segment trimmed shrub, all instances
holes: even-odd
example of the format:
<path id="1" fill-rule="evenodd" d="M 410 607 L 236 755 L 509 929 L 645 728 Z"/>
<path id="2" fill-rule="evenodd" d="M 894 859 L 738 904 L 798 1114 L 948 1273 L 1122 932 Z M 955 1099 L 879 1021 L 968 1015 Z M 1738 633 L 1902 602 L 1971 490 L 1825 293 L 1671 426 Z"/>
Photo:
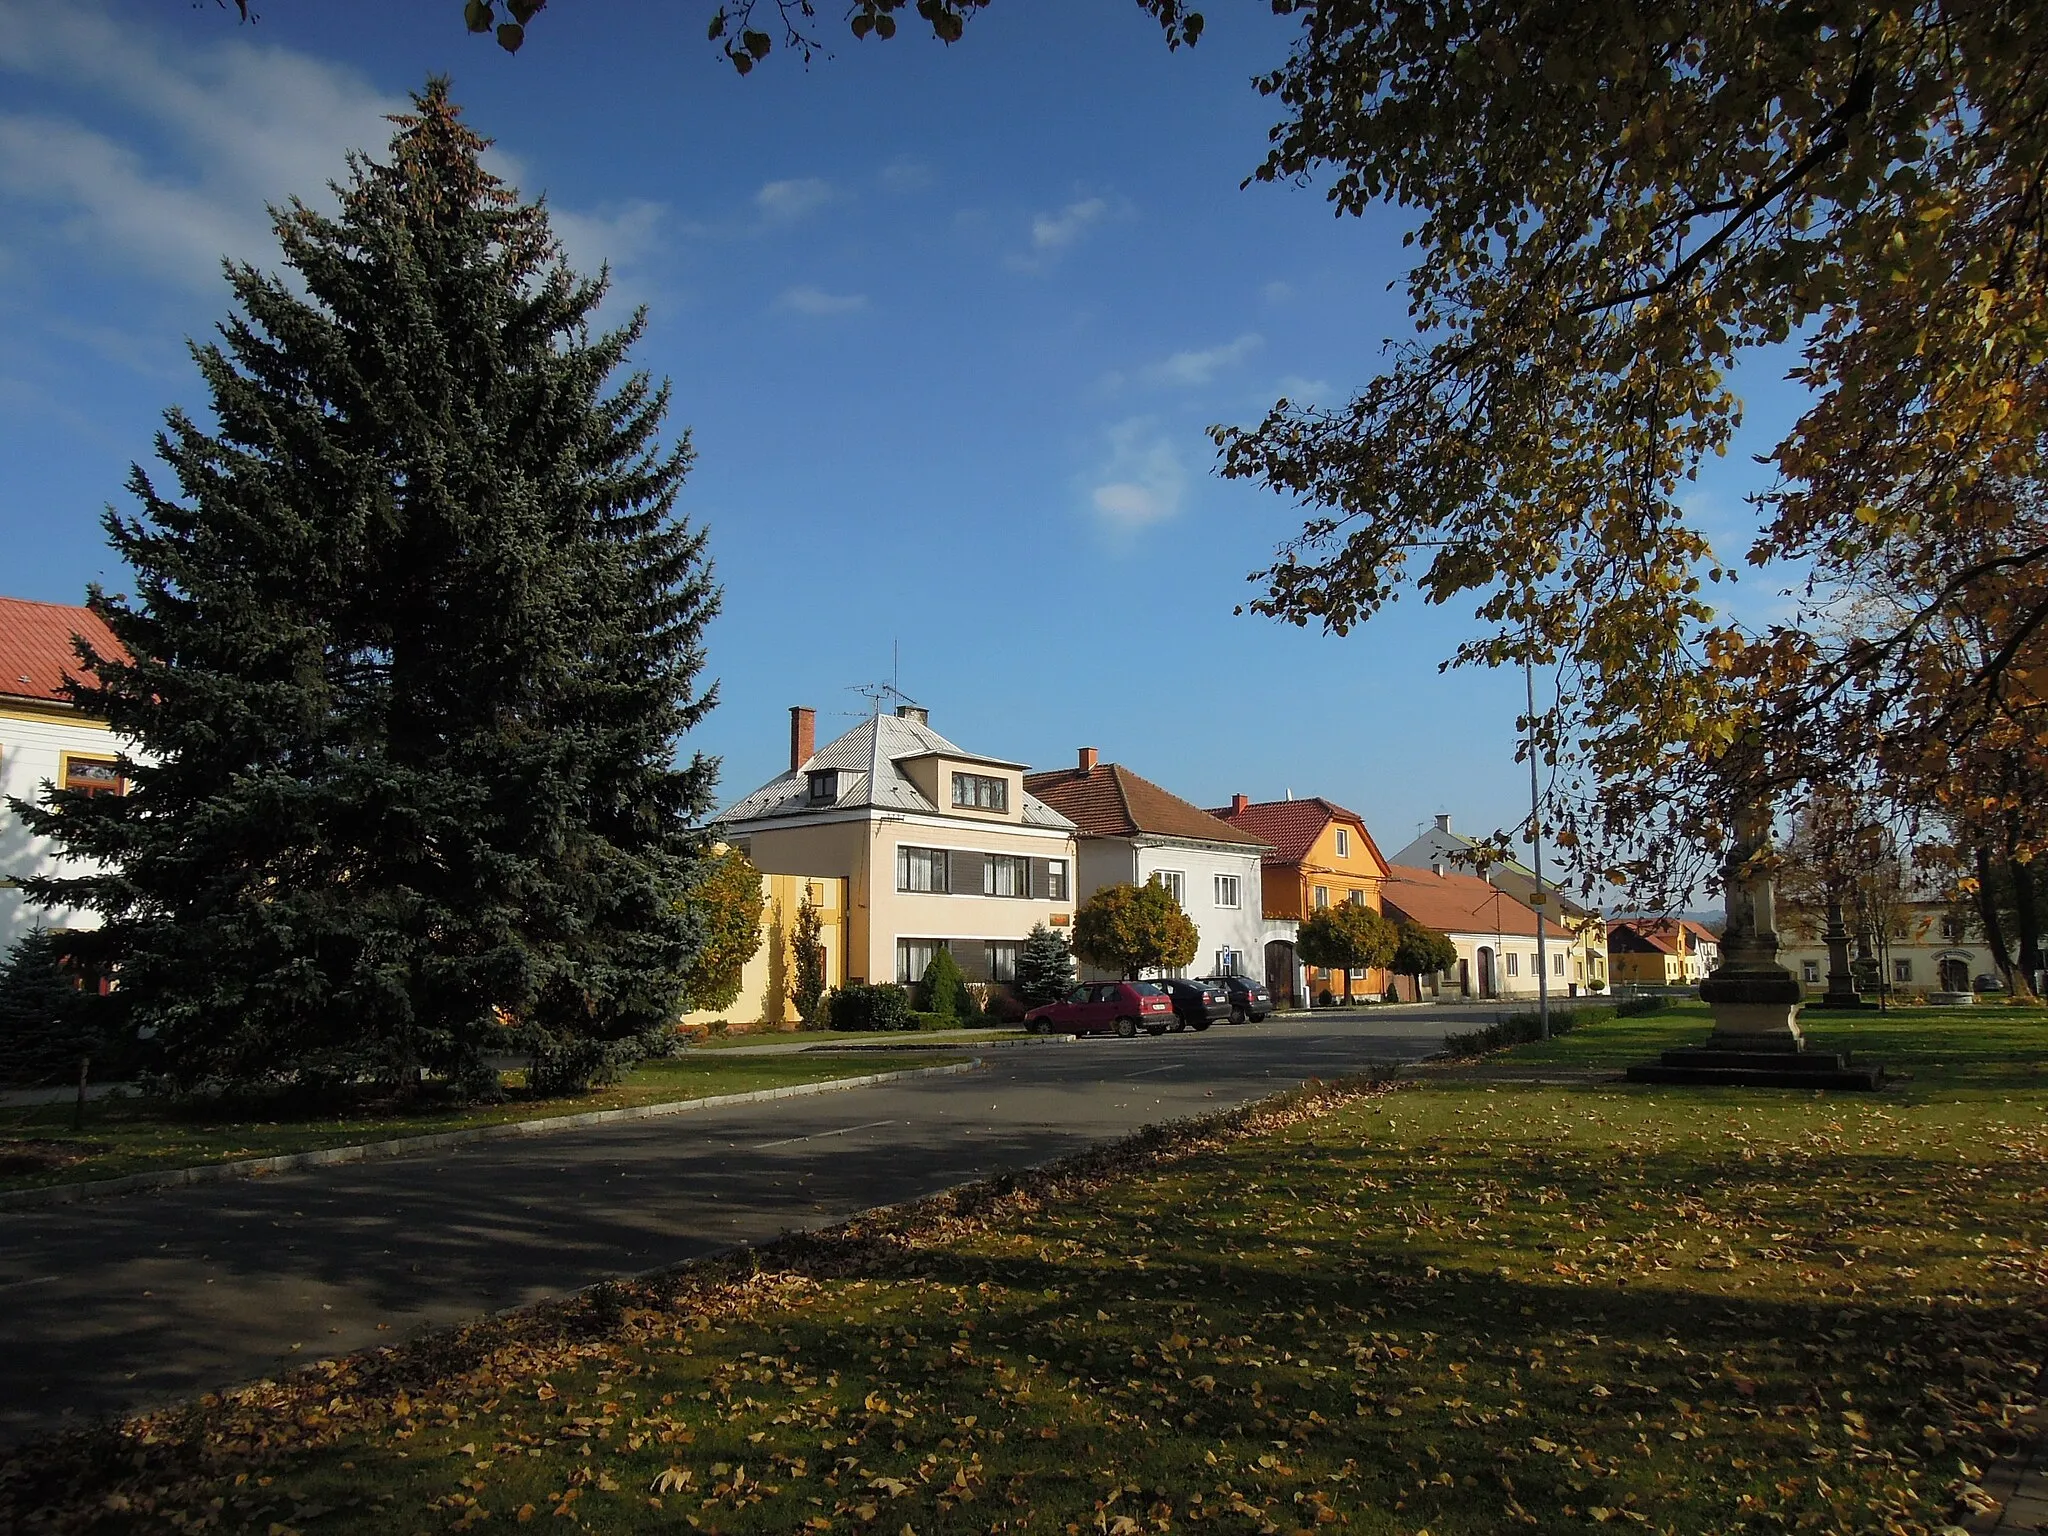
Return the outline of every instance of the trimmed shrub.
<path id="1" fill-rule="evenodd" d="M 1648 1015 L 1663 1012 L 1670 1006 L 1672 999 L 1663 996 L 1651 995 L 1617 1001 L 1612 1010 L 1615 1017 L 1631 1017 Z"/>
<path id="2" fill-rule="evenodd" d="M 1445 1036 L 1444 1049 L 1455 1056 L 1481 1054 L 1518 1044 L 1533 1042 L 1542 1038 L 1541 1012 L 1528 1011 L 1508 1015 L 1495 1024 L 1474 1032 Z M 1583 1025 L 1605 1021 L 1618 1016 L 1618 1009 L 1602 1006 L 1586 1008 L 1553 1008 L 1550 1014 L 1550 1035 L 1566 1034 Z"/>
<path id="3" fill-rule="evenodd" d="M 968 997 L 964 975 L 948 948 L 940 947 L 929 963 L 919 983 L 917 1001 L 923 1011 L 959 1019 L 971 1017 L 971 1001 Z"/>
<path id="4" fill-rule="evenodd" d="M 892 983 L 842 987 L 831 993 L 828 1015 L 831 1029 L 857 1032 L 913 1029 L 917 1027 L 908 989 Z"/>
<path id="5" fill-rule="evenodd" d="M 1022 1021 L 1027 1010 L 1024 1002 L 1005 984 L 988 984 L 982 1006 L 982 1021 L 1001 1024 L 1014 1024 Z"/>

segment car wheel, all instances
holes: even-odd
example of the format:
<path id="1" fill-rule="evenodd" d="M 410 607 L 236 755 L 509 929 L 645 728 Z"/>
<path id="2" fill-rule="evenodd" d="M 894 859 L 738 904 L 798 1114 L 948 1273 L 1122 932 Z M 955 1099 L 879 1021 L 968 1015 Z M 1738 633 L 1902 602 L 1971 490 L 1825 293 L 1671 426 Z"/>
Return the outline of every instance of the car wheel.
<path id="1" fill-rule="evenodd" d="M 1243 1008 L 1233 1008 L 1230 1016 L 1233 1023 L 1244 1024 L 1249 1016 Z"/>
<path id="2" fill-rule="evenodd" d="M 1267 1018 L 1267 1014 L 1263 1013 L 1257 1013 L 1250 1015 L 1251 1022 L 1262 1022 Z"/>
<path id="3" fill-rule="evenodd" d="M 1123 1017 L 1116 1020 L 1116 1033 L 1122 1038 L 1134 1038 L 1137 1032 L 1137 1024 L 1135 1019 L 1128 1017 Z"/>
<path id="4" fill-rule="evenodd" d="M 1210 1026 L 1210 1021 L 1205 1019 L 1200 1021 L 1193 1023 L 1191 1027 L 1198 1032 L 1206 1031 Z"/>

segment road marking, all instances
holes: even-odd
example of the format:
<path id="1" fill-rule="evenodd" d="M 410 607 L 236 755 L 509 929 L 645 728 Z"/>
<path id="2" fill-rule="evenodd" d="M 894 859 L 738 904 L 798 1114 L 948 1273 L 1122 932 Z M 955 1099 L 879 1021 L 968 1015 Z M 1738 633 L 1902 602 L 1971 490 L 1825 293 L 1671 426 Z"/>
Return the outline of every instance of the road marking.
<path id="1" fill-rule="evenodd" d="M 1177 1062 L 1124 1074 L 1126 1078 L 1179 1069 L 1178 1068 L 1186 1064 Z"/>
<path id="2" fill-rule="evenodd" d="M 752 1145 L 752 1150 L 762 1150 L 816 1139 L 847 1134 L 862 1130 L 884 1127 L 898 1123 L 892 1118 L 825 1132 L 785 1138 Z"/>
<path id="3" fill-rule="evenodd" d="M 0 1291 L 39 1284 L 55 1282 L 62 1277 L 51 1275 L 0 1283 Z"/>

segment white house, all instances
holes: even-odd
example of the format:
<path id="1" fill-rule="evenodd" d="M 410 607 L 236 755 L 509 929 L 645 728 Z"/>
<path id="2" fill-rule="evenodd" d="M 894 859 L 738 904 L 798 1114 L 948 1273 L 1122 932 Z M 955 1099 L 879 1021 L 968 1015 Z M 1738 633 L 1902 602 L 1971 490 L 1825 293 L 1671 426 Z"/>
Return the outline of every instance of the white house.
<path id="1" fill-rule="evenodd" d="M 1075 768 L 1026 775 L 1025 788 L 1075 825 L 1079 841 L 1077 894 L 1081 899 L 1109 885 L 1157 882 L 1171 890 L 1200 933 L 1196 958 L 1184 973 L 1263 976 L 1268 939 L 1294 940 L 1296 923 L 1264 916 L 1261 857 L 1269 848 L 1252 836 L 1118 764 L 1100 764 L 1095 748 L 1081 748 Z"/>
<path id="2" fill-rule="evenodd" d="M 1440 862 L 1426 869 L 1392 863 L 1381 895 L 1385 914 L 1444 934 L 1457 953 L 1456 969 L 1421 980 L 1419 996 L 1413 978 L 1396 978 L 1397 991 L 1407 1000 L 1450 995 L 1490 998 L 1533 998 L 1546 988 L 1541 980 L 1547 966 L 1548 990 L 1554 998 L 1569 995 L 1569 962 L 1574 935 L 1495 886 L 1470 874 L 1453 872 Z M 1537 936 L 1539 921 L 1544 941 L 1539 951 Z"/>
<path id="3" fill-rule="evenodd" d="M 34 837 L 6 803 L 6 796 L 34 802 L 52 784 L 96 794 L 121 794 L 126 789 L 116 762 L 120 744 L 105 723 L 83 714 L 62 695 L 63 678 L 80 670 L 72 642 L 79 635 L 104 654 L 126 654 L 101 619 L 87 608 L 0 597 L 0 954 L 30 928 L 77 928 L 97 926 L 97 914 L 65 908 L 40 908 L 29 904 L 17 883 L 24 877 L 63 872 L 63 862 L 46 839 Z"/>

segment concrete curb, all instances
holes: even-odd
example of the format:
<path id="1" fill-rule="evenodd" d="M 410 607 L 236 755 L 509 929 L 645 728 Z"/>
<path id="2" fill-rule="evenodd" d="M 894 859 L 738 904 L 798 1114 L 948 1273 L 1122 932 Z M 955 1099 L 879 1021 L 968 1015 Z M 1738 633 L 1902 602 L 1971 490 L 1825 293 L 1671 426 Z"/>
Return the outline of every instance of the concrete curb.
<path id="1" fill-rule="evenodd" d="M 0 1212 L 76 1203 L 86 1199 L 394 1157 L 491 1140 L 676 1115 L 715 1108 L 805 1096 L 920 1077 L 962 1074 L 985 1066 L 979 1057 L 967 1062 L 860 1075 L 807 1084 L 467 1128 L 461 1130 L 153 1172 L 0 1193 Z"/>

